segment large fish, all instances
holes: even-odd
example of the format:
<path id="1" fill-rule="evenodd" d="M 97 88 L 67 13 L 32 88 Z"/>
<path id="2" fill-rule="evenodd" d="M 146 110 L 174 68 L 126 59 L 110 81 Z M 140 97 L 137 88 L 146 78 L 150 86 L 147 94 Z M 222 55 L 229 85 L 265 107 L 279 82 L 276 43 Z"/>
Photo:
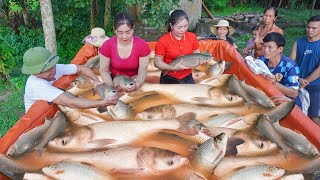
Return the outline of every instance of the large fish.
<path id="1" fill-rule="evenodd" d="M 225 155 L 227 143 L 227 135 L 223 133 L 221 133 L 221 134 L 213 138 L 209 139 L 199 146 L 199 149 L 190 155 L 189 158 L 191 166 L 203 177 L 207 177 L 207 178 L 214 172 L 214 168 L 218 165 Z"/>
<path id="2" fill-rule="evenodd" d="M 143 147 L 125 147 L 113 149 L 82 152 L 69 152 L 65 153 L 61 152 L 55 152 L 45 151 L 43 156 L 39 157 L 34 153 L 32 152 L 26 156 L 17 160 L 15 160 L 15 164 L 18 164 L 26 168 L 28 172 L 34 172 L 38 171 L 43 167 L 63 161 L 69 161 L 82 162 L 86 163 L 91 164 L 96 168 L 101 169 L 108 173 L 112 175 L 125 174 L 133 174 L 137 175 L 150 174 L 148 175 L 156 174 L 160 174 L 165 172 L 170 171 L 182 166 L 188 165 L 189 163 L 188 159 L 181 156 L 173 152 L 167 150 L 155 148 Z"/>
<path id="3" fill-rule="evenodd" d="M 118 86 L 121 88 L 127 89 L 129 90 L 135 88 L 135 82 L 129 77 L 125 75 L 120 75 L 122 74 L 118 75 L 115 78 L 114 76 L 113 83 L 115 87 L 119 87 Z"/>
<path id="4" fill-rule="evenodd" d="M 42 173 L 25 173 L 23 177 L 23 180 L 55 180 L 55 179 Z"/>
<path id="5" fill-rule="evenodd" d="M 256 179 L 263 180 L 273 180 L 279 178 L 283 175 L 284 175 L 285 171 L 284 169 L 279 168 L 266 165 L 257 165 L 253 166 L 245 167 L 229 175 L 222 178 L 222 180 L 245 180 L 243 179 L 250 180 L 258 180 Z"/>
<path id="6" fill-rule="evenodd" d="M 99 180 L 111 180 L 112 178 L 109 174 L 103 171 L 93 167 L 85 163 L 74 162 L 68 161 L 63 161 L 58 163 L 47 166 L 42 168 L 42 171 L 47 175 L 56 179 L 60 179 L 61 180 L 66 179 L 86 180 L 90 179 Z"/>
<path id="7" fill-rule="evenodd" d="M 236 95 L 233 95 L 227 92 L 220 88 L 216 88 L 208 85 L 200 84 L 153 84 L 145 83 L 139 88 L 140 92 L 134 92 L 134 94 L 137 93 L 152 91 L 156 91 L 167 96 L 170 96 L 175 99 L 186 103 L 197 104 L 217 106 L 234 106 L 240 104 L 244 99 Z"/>
<path id="8" fill-rule="evenodd" d="M 279 135 L 280 135 L 289 146 L 298 152 L 308 157 L 312 157 L 311 158 L 315 157 L 319 155 L 319 152 L 317 148 L 311 143 L 309 141 L 305 136 L 294 131 L 288 128 L 287 128 L 280 126 L 279 122 L 276 122 L 272 124 Z"/>
<path id="9" fill-rule="evenodd" d="M 262 91 L 255 88 L 245 83 L 244 79 L 243 81 L 240 81 L 240 84 L 247 93 L 249 94 L 253 101 L 262 106 L 270 109 L 275 107 L 275 105 L 273 101 Z"/>
<path id="10" fill-rule="evenodd" d="M 53 139 L 63 132 L 66 128 L 68 124 L 65 116 L 62 111 L 58 111 L 52 119 L 52 122 L 47 131 L 42 137 L 43 138 L 39 139 L 39 143 L 32 149 L 34 149 L 40 152 L 44 149 L 42 148 L 47 145 L 49 141 Z"/>
<path id="11" fill-rule="evenodd" d="M 200 122 L 205 122 L 212 116 L 217 114 L 221 114 L 228 113 L 228 112 L 238 114 L 248 113 L 251 111 L 250 110 L 247 106 L 243 105 L 234 107 L 218 107 L 201 105 L 191 104 L 163 104 L 165 105 L 154 106 L 136 114 L 136 118 L 138 119 L 145 120 L 164 119 L 171 118 L 175 118 L 179 116 L 188 112 L 192 112 L 196 114 L 197 116 L 196 115 L 197 120 L 202 121 Z"/>
<path id="12" fill-rule="evenodd" d="M 201 53 L 192 53 L 194 54 L 187 55 L 183 55 L 176 58 L 176 59 L 169 63 L 169 65 L 174 66 L 179 63 L 186 67 L 192 68 L 209 61 L 213 60 L 213 58 L 211 54 Z M 163 75 L 165 75 L 169 72 L 164 70 Z M 182 63 L 180 62 L 183 61 Z"/>
<path id="13" fill-rule="evenodd" d="M 271 122 L 270 121 L 267 115 L 263 114 L 264 115 L 261 115 L 256 126 L 261 135 L 265 137 L 271 141 L 272 142 L 277 144 L 282 150 L 284 155 L 287 156 L 287 155 L 291 149 L 291 148 L 284 143 L 282 138 L 278 133 Z"/>
<path id="14" fill-rule="evenodd" d="M 228 86 L 231 92 L 241 97 L 249 104 L 253 104 L 253 102 L 250 96 L 247 91 L 246 92 L 242 86 L 241 86 L 239 81 L 236 76 L 237 75 L 231 75 L 230 80 L 229 78 Z"/>
<path id="15" fill-rule="evenodd" d="M 43 137 L 43 136 L 51 124 L 52 121 L 46 118 L 44 123 L 43 124 L 32 129 L 27 132 L 26 132 L 19 136 L 17 140 L 10 146 L 7 152 L 7 155 L 11 157 L 13 157 L 21 154 L 29 150 L 35 146 L 38 142 L 41 137 Z"/>
<path id="16" fill-rule="evenodd" d="M 100 148 L 113 148 L 129 144 L 144 135 L 160 131 L 160 130 L 165 129 L 180 131 L 180 132 L 188 134 L 197 134 L 197 130 L 196 130 L 191 126 L 195 126 L 198 122 L 194 119 L 195 115 L 192 113 L 188 113 L 183 115 L 176 119 L 161 120 L 153 121 L 111 121 L 92 124 L 87 126 L 78 128 L 67 132 L 62 136 L 56 138 L 48 143 L 48 146 L 55 149 L 67 151 L 85 151 Z"/>
<path id="17" fill-rule="evenodd" d="M 116 105 L 108 106 L 107 109 L 109 113 L 114 120 L 120 120 L 133 119 L 135 113 L 129 105 L 120 100 L 119 99 Z"/>
<path id="18" fill-rule="evenodd" d="M 231 76 L 230 74 L 223 74 L 221 75 L 217 78 L 208 78 L 203 80 L 198 83 L 199 84 L 204 84 L 212 86 L 219 87 L 226 85 L 229 80 Z"/>

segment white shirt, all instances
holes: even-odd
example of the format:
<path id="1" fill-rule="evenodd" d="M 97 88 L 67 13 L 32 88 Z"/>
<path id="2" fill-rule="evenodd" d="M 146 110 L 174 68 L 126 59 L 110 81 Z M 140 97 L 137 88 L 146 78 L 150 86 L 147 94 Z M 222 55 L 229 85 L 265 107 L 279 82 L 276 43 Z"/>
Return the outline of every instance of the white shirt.
<path id="1" fill-rule="evenodd" d="M 77 72 L 77 66 L 73 64 L 57 64 L 56 67 L 56 73 L 54 77 L 56 79 L 52 81 L 48 81 L 44 79 L 38 77 L 34 75 L 30 75 L 26 82 L 24 98 L 25 110 L 27 112 L 29 108 L 33 105 L 36 100 L 44 100 L 50 102 L 51 102 L 60 95 L 64 92 L 64 91 L 60 89 L 53 86 L 52 85 L 54 82 L 64 75 L 69 75 L 78 73 Z"/>

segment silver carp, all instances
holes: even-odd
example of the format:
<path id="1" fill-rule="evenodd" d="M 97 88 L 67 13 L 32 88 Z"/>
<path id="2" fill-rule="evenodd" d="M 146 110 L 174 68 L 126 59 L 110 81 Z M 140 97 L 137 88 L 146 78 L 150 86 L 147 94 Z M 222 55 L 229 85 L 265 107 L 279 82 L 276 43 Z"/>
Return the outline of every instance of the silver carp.
<path id="1" fill-rule="evenodd" d="M 291 101 L 287 101 L 283 103 L 282 103 L 274 109 L 266 113 L 265 114 L 270 118 L 268 119 L 272 122 L 276 122 L 282 119 L 288 115 L 292 110 L 295 106 L 295 101 L 293 100 L 289 100 Z"/>
<path id="2" fill-rule="evenodd" d="M 176 130 L 184 133 L 193 135 L 199 133 L 192 127 L 198 123 L 195 119 L 195 115 L 192 113 L 188 113 L 181 116 L 176 119 L 172 119 L 152 121 L 114 121 L 102 122 L 93 124 L 83 127 L 78 128 L 67 132 L 62 136 L 56 138 L 48 143 L 48 147 L 64 151 L 84 151 L 91 150 L 99 148 L 113 148 L 129 144 L 144 135 L 157 132 L 163 129 Z"/>
<path id="3" fill-rule="evenodd" d="M 210 78 L 217 78 L 221 75 L 222 75 L 225 69 L 225 61 L 223 60 L 220 61 L 210 66 L 206 72 Z"/>
<path id="4" fill-rule="evenodd" d="M 99 180 L 111 180 L 112 178 L 109 174 L 103 171 L 88 165 L 87 163 L 83 163 L 67 161 L 63 161 L 58 163 L 47 166 L 42 168 L 42 171 L 47 175 L 56 179 L 67 179 L 86 180 L 90 179 Z"/>
<path id="5" fill-rule="evenodd" d="M 40 138 L 44 136 L 45 133 L 48 129 L 51 124 L 52 121 L 46 118 L 45 117 L 45 121 L 43 124 L 32 129 L 27 132 L 26 132 L 19 136 L 17 140 L 10 146 L 7 152 L 7 155 L 11 157 L 14 157 L 18 155 L 22 154 L 27 151 L 34 147 L 38 142 Z"/>
<path id="6" fill-rule="evenodd" d="M 22 179 L 22 178 L 27 171 L 23 166 L 8 158 L 5 155 L 1 154 L 0 155 L 0 173 L 1 173 L 11 178 L 12 179 Z"/>
<path id="7" fill-rule="evenodd" d="M 116 105 L 108 106 L 107 105 L 107 109 L 111 116 L 114 120 L 120 120 L 133 119 L 135 114 L 130 105 L 127 104 L 120 100 L 119 99 Z"/>
<path id="8" fill-rule="evenodd" d="M 257 180 L 255 179 L 264 180 L 271 180 L 279 178 L 284 175 L 285 171 L 284 169 L 279 168 L 266 165 L 257 165 L 253 166 L 245 167 L 229 175 L 222 178 L 222 180 L 245 180 L 243 179 L 250 180 Z"/>
<path id="9" fill-rule="evenodd" d="M 243 102 L 243 98 L 229 93 L 224 90 L 207 85 L 201 84 L 156 84 L 144 83 L 137 92 L 133 92 L 133 94 L 146 92 L 151 91 L 156 91 L 167 96 L 172 97 L 177 100 L 179 100 L 186 103 L 197 104 L 216 106 L 234 106 L 239 104 Z"/>

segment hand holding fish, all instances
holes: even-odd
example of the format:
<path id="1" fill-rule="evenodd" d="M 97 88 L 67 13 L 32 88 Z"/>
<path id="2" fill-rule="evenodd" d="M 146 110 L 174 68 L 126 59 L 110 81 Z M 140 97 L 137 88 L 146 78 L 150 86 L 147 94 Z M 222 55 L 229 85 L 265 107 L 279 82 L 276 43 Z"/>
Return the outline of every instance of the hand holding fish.
<path id="1" fill-rule="evenodd" d="M 265 75 L 266 79 L 274 85 L 277 83 L 275 76 L 266 75 L 266 77 Z"/>
<path id="2" fill-rule="evenodd" d="M 299 80 L 300 84 L 300 88 L 303 88 L 307 86 L 308 84 L 309 86 L 309 82 L 305 79 L 301 78 Z"/>
<path id="3" fill-rule="evenodd" d="M 178 70 L 191 69 L 197 66 L 196 64 L 194 67 L 188 67 L 184 65 L 183 64 L 184 60 L 182 60 L 179 62 L 175 65 L 174 65 L 172 70 Z"/>
<path id="4" fill-rule="evenodd" d="M 93 86 L 95 91 L 96 91 L 96 87 L 101 84 L 103 84 L 101 81 L 97 80 L 95 81 L 93 81 Z"/>

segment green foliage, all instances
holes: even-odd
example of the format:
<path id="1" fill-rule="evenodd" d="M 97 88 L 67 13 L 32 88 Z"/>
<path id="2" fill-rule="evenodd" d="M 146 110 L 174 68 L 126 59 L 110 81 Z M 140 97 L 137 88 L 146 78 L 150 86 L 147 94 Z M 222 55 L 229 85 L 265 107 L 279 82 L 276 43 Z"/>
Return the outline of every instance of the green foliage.
<path id="1" fill-rule="evenodd" d="M 0 60 L 0 76 L 8 78 L 9 76 L 9 74 L 16 64 L 13 58 L 13 50 L 11 44 L 9 44 L 6 40 L 6 36 L 9 34 L 7 30 L 6 32 L 6 28 L 2 28 L 1 26 L 0 31 L 1 36 L 0 37 L 0 41 L 3 43 L 0 43 L 0 53 L 1 51 Z"/>
<path id="2" fill-rule="evenodd" d="M 221 10 L 226 9 L 229 2 L 229 0 L 204 0 L 204 2 L 207 7 L 210 11 L 211 12 L 213 12 Z"/>

